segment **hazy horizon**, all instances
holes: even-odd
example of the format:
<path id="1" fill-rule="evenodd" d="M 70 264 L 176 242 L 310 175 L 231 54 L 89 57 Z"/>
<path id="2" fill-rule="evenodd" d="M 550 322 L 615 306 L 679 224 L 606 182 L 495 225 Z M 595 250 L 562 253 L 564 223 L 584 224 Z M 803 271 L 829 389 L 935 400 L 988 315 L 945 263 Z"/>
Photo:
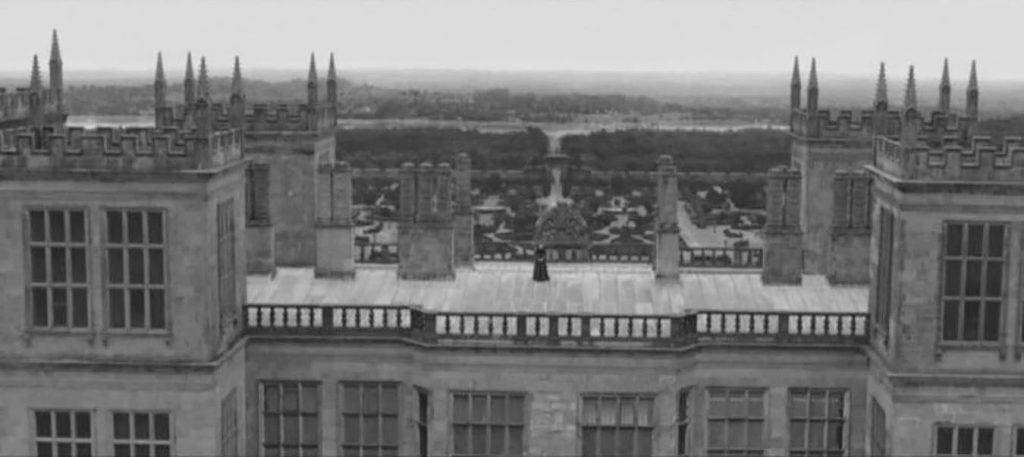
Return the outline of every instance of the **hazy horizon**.
<path id="1" fill-rule="evenodd" d="M 5 17 L 16 18 L 0 30 L 0 36 L 8 45 L 0 48 L 0 74 L 28 73 L 33 55 L 38 53 L 45 73 L 52 29 L 58 29 L 66 76 L 79 72 L 153 72 L 157 52 L 161 51 L 169 78 L 183 72 L 186 52 L 206 56 L 212 75 L 228 75 L 235 54 L 240 56 L 244 70 L 295 70 L 303 78 L 312 51 L 316 53 L 318 70 L 324 75 L 329 53 L 334 52 L 339 71 L 423 71 L 548 72 L 684 74 L 788 75 L 794 56 L 800 56 L 802 76 L 806 79 L 812 55 L 818 59 L 819 78 L 870 77 L 885 60 L 891 82 L 903 79 L 911 63 L 922 80 L 938 79 L 943 58 L 949 57 L 952 80 L 965 82 L 972 59 L 977 59 L 980 80 L 1024 80 L 1024 65 L 1004 44 L 1016 41 L 1016 18 L 1024 15 L 1024 2 L 1009 0 L 960 1 L 956 0 L 847 1 L 815 2 L 811 0 L 640 0 L 624 1 L 602 0 L 379 0 L 326 1 L 214 0 L 100 0 L 85 2 L 66 0 L 5 0 Z"/>

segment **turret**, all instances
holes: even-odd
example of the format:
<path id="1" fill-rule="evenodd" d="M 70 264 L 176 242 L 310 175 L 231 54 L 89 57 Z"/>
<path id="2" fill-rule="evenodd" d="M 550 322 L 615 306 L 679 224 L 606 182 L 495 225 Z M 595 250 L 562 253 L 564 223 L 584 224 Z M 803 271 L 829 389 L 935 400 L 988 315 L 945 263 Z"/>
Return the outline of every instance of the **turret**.
<path id="1" fill-rule="evenodd" d="M 200 62 L 200 70 L 197 90 L 198 94 L 197 94 L 200 99 L 205 99 L 209 104 L 211 101 L 208 74 L 205 57 L 201 57 Z"/>
<path id="2" fill-rule="evenodd" d="M 184 94 L 185 110 L 191 110 L 195 103 L 196 99 L 194 75 L 193 70 L 191 53 L 189 51 L 187 58 L 185 77 L 184 82 Z"/>
<path id="3" fill-rule="evenodd" d="M 209 85 L 205 57 L 201 57 L 200 64 L 200 73 L 198 83 L 198 98 L 195 105 L 195 128 L 198 136 L 204 137 L 208 135 L 212 132 L 212 119 L 210 111 L 210 100 Z"/>
<path id="4" fill-rule="evenodd" d="M 966 96 L 966 116 L 968 124 L 968 137 L 972 136 L 977 133 L 977 125 L 979 121 L 979 94 L 976 67 L 976 63 L 972 59 L 970 74 Z"/>
<path id="5" fill-rule="evenodd" d="M 794 57 L 794 62 L 791 81 L 791 92 L 790 103 L 791 111 L 800 109 L 801 93 L 800 95 L 801 87 L 801 83 L 799 69 L 798 57 Z"/>
<path id="6" fill-rule="evenodd" d="M 916 111 L 917 109 L 916 82 L 915 83 L 914 67 L 910 65 L 903 106 L 904 112 L 913 110 Z"/>
<path id="7" fill-rule="evenodd" d="M 330 56 L 328 73 L 326 86 L 327 94 L 327 98 L 326 103 L 330 106 L 336 106 L 338 102 L 337 83 L 337 78 L 335 66 L 334 55 L 332 52 Z"/>
<path id="8" fill-rule="evenodd" d="M 41 92 L 43 88 L 41 80 L 41 73 L 38 59 L 38 55 L 34 55 L 30 80 L 30 91 L 33 93 L 37 93 Z"/>
<path id="9" fill-rule="evenodd" d="M 307 104 L 310 109 L 315 108 L 318 104 L 318 80 L 315 63 L 315 55 L 311 53 L 311 56 L 309 70 L 307 85 Z"/>
<path id="10" fill-rule="evenodd" d="M 876 87 L 874 106 L 875 111 L 883 113 L 888 111 L 887 82 L 885 72 L 885 65 L 883 61 L 880 66 Z"/>
<path id="11" fill-rule="evenodd" d="M 812 58 L 811 66 L 807 92 L 808 90 L 807 109 L 808 113 L 813 116 L 818 110 L 818 98 L 819 92 L 816 68 L 816 59 Z"/>
<path id="12" fill-rule="evenodd" d="M 162 53 L 158 52 L 154 84 L 154 105 L 157 110 L 167 107 L 166 92 L 166 82 L 162 60 Z"/>
<path id="13" fill-rule="evenodd" d="M 37 55 L 33 55 L 33 63 L 30 81 L 29 106 L 29 114 L 30 124 L 37 127 L 41 127 L 44 123 L 44 117 L 45 107 L 43 103 L 42 93 L 43 89 L 41 79 L 40 69 Z M 38 142 L 40 138 L 35 139 Z"/>
<path id="14" fill-rule="evenodd" d="M 232 128 L 244 128 L 245 122 L 245 98 L 240 67 L 240 61 L 238 56 L 235 56 L 231 88 L 231 93 L 229 102 L 230 120 Z"/>
<path id="15" fill-rule="evenodd" d="M 939 90 L 940 94 L 939 99 L 939 111 L 945 113 L 949 113 L 951 106 L 951 89 L 948 64 L 948 59 L 944 60 L 941 82 Z"/>
<path id="16" fill-rule="evenodd" d="M 914 71 L 914 67 L 910 66 L 907 80 L 903 106 L 903 122 L 901 130 L 901 137 L 905 144 L 913 144 L 917 141 L 917 137 L 920 132 L 921 117 L 917 109 L 916 86 Z"/>
<path id="17" fill-rule="evenodd" d="M 49 72 L 50 88 L 57 102 L 58 111 L 64 113 L 63 92 L 63 81 L 62 60 L 60 52 L 58 38 L 56 29 L 53 30 L 49 66 Z"/>

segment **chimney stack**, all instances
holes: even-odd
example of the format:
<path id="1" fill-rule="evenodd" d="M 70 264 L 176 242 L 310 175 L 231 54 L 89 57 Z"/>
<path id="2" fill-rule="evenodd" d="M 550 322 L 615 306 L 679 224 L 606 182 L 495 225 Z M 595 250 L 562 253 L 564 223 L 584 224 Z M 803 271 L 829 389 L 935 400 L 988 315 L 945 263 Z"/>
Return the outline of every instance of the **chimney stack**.
<path id="1" fill-rule="evenodd" d="M 400 195 L 398 249 L 399 264 L 398 269 L 399 280 L 454 280 L 455 250 L 454 227 L 451 190 L 453 178 L 452 170 L 449 164 L 443 163 L 436 167 L 426 161 L 417 168 L 411 164 L 406 163 L 400 173 Z"/>
<path id="2" fill-rule="evenodd" d="M 799 217 L 801 193 L 801 175 L 797 169 L 788 167 L 776 167 L 769 172 L 766 192 L 767 196 L 767 223 L 764 229 L 764 266 L 762 272 L 762 281 L 766 284 L 800 284 L 802 280 L 803 261 L 802 236 Z"/>
<path id="3" fill-rule="evenodd" d="M 871 214 L 871 178 L 864 170 L 837 170 L 834 175 L 833 187 L 834 207 L 827 279 L 834 284 L 867 284 L 869 280 L 869 259 L 871 230 L 870 226 Z"/>
<path id="4" fill-rule="evenodd" d="M 455 183 L 454 233 L 455 241 L 455 265 L 472 267 L 474 259 L 474 221 L 471 197 L 471 160 L 468 154 L 462 153 L 456 158 Z"/>
<path id="5" fill-rule="evenodd" d="M 678 215 L 678 175 L 671 156 L 667 155 L 661 155 L 658 160 L 656 176 L 657 208 L 656 242 L 654 256 L 654 264 L 656 278 L 668 278 L 678 280 L 680 257 Z"/>
<path id="6" fill-rule="evenodd" d="M 355 261 L 354 228 L 351 217 L 352 197 L 352 172 L 348 162 L 324 163 L 319 165 L 315 183 L 317 216 L 315 229 L 316 233 L 316 251 L 315 276 L 320 277 L 330 277 L 353 278 L 355 274 Z"/>

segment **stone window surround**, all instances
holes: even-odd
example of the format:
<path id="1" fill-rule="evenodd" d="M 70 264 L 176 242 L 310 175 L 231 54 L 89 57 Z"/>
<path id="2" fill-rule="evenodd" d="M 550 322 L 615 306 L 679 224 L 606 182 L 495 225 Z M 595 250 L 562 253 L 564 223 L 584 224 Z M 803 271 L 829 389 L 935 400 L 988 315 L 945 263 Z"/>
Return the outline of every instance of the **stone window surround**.
<path id="1" fill-rule="evenodd" d="M 579 423 L 581 456 L 588 457 L 592 455 L 588 453 L 587 435 L 588 429 L 594 432 L 595 450 L 600 449 L 602 434 L 609 431 L 613 431 L 615 440 L 614 446 L 618 445 L 618 434 L 624 430 L 632 432 L 632 449 L 633 455 L 651 455 L 642 453 L 642 449 L 637 445 L 640 441 L 642 435 L 646 434 L 648 451 L 653 452 L 656 419 L 655 414 L 655 403 L 657 395 L 653 393 L 585 393 L 580 395 Z M 604 424 L 599 420 L 602 412 L 602 403 L 609 400 L 614 400 L 616 404 L 614 424 Z M 633 424 L 622 424 L 622 409 L 623 401 L 633 402 Z M 587 401 L 598 401 L 595 410 L 599 424 L 589 424 L 587 418 Z M 646 413 L 650 414 L 645 423 L 638 420 L 640 411 L 639 406 L 645 402 L 649 407 Z M 613 452 L 616 457 L 631 457 L 621 454 L 617 449 Z M 598 455 L 606 455 L 603 451 Z"/>
<path id="2" fill-rule="evenodd" d="M 1003 330 L 1007 300 L 1007 276 L 1010 269 L 1009 246 L 1012 233 L 1009 222 L 1001 221 L 944 220 L 942 224 L 942 233 L 939 254 L 938 281 L 939 314 L 938 325 L 938 342 L 940 346 L 999 346 Z M 963 319 L 957 318 L 958 339 L 945 339 L 945 324 L 946 300 L 953 300 L 957 301 L 957 309 L 962 314 L 965 301 L 972 301 L 975 299 L 982 303 L 979 307 L 978 340 L 963 340 Z M 966 264 L 968 260 L 981 261 L 984 268 L 981 273 L 979 297 L 965 297 L 963 288 L 966 288 Z M 984 340 L 984 302 L 999 301 L 999 319 L 995 340 Z M 988 287 L 986 273 L 989 262 L 1001 262 L 1001 290 L 998 298 L 988 296 L 984 290 Z M 948 261 L 960 261 L 960 270 L 959 293 L 955 295 L 947 295 L 946 270 Z M 970 242 L 969 227 L 973 225 L 980 225 L 984 227 L 981 242 L 982 256 L 966 254 Z M 951 226 L 960 226 L 962 231 L 962 240 L 959 255 L 948 255 L 948 234 Z M 991 256 L 989 242 L 990 227 L 1003 227 L 1001 257 Z"/>
<path id="3" fill-rule="evenodd" d="M 281 455 L 284 447 L 291 447 L 296 448 L 296 455 L 301 457 L 312 451 L 312 455 L 321 455 L 322 435 L 320 430 L 321 424 L 321 411 L 320 403 L 322 399 L 320 382 L 314 381 L 272 380 L 260 380 L 258 389 L 259 395 L 258 402 L 259 420 L 257 436 L 260 456 L 268 456 L 267 449 L 268 445 L 277 448 L 276 455 Z M 285 442 L 284 432 L 285 418 L 295 418 L 298 442 L 294 443 Z M 278 429 L 276 442 L 266 443 L 267 436 L 268 416 L 275 417 Z M 287 388 L 296 388 L 296 405 L 294 410 L 286 406 L 284 392 Z M 267 406 L 271 399 L 267 392 L 273 386 L 275 404 L 274 408 L 268 411 Z M 309 444 L 303 441 L 305 433 L 315 433 L 315 444 Z M 304 429 L 303 419 L 312 419 L 314 430 L 308 431 Z M 308 390 L 312 390 L 312 398 L 304 395 Z"/>
<path id="4" fill-rule="evenodd" d="M 983 423 L 965 424 L 957 424 L 945 422 L 940 422 L 935 424 L 933 428 L 934 443 L 934 452 L 937 457 L 976 456 L 992 456 L 996 455 L 998 432 L 996 425 Z M 972 448 L 969 454 L 962 454 L 957 451 L 959 444 L 959 436 L 961 430 L 972 430 Z M 979 430 L 989 430 L 991 434 L 991 448 L 987 454 L 978 454 Z M 944 429 L 952 429 L 950 445 L 951 452 L 947 454 L 939 452 L 940 438 L 940 432 Z"/>
<path id="5" fill-rule="evenodd" d="M 72 457 L 76 457 L 87 454 L 95 456 L 95 424 L 93 418 L 93 411 L 87 410 L 50 409 L 37 409 L 32 411 L 31 415 L 34 427 L 33 432 L 33 455 L 42 455 L 39 451 L 41 446 L 50 446 L 51 455 L 57 455 L 57 446 L 66 445 L 70 448 Z M 58 418 L 63 414 L 67 414 L 69 431 L 70 436 L 58 437 L 60 426 Z M 43 430 L 43 425 L 40 421 L 45 417 L 47 421 L 48 435 L 39 433 Z M 79 421 L 83 416 L 89 424 L 81 424 Z M 86 425 L 87 432 L 83 433 L 81 425 Z"/>
<path id="6" fill-rule="evenodd" d="M 112 437 L 112 444 L 115 457 L 135 457 L 142 455 L 153 457 L 169 457 L 173 455 L 173 445 L 174 441 L 173 432 L 173 414 L 168 411 L 142 411 L 114 410 L 110 415 L 112 423 L 111 429 Z M 122 415 L 127 415 L 129 429 L 127 437 L 118 437 L 118 417 Z M 138 428 L 139 424 L 138 417 L 146 417 L 146 423 L 147 429 L 144 436 L 140 436 Z M 157 420 L 158 416 L 163 416 L 167 429 L 161 434 L 157 426 Z M 139 446 L 145 447 L 146 452 L 142 453 L 135 452 Z"/>
<path id="7" fill-rule="evenodd" d="M 90 221 L 87 209 L 83 207 L 43 206 L 32 205 L 24 208 L 24 233 L 26 286 L 25 290 L 26 316 L 26 330 L 35 333 L 69 333 L 90 331 L 93 323 L 90 317 L 91 309 L 89 302 L 89 239 L 91 232 L 89 228 Z M 47 326 L 36 326 L 33 288 L 45 288 L 47 295 Z M 52 326 L 54 312 L 52 294 L 55 289 L 65 291 L 67 304 L 65 312 L 66 326 Z M 65 248 L 65 282 L 51 282 L 53 271 L 49 264 L 52 259 L 53 248 Z M 33 267 L 33 248 L 43 248 L 46 264 L 46 280 L 41 282 L 34 281 L 32 277 Z M 84 282 L 73 281 L 72 249 L 85 249 L 85 275 Z M 85 289 L 85 326 L 75 326 L 74 297 L 73 289 Z M 60 212 L 64 221 L 64 241 L 51 241 L 50 220 L 51 212 Z M 71 216 L 72 212 L 81 212 L 82 224 L 82 241 L 72 241 L 72 229 Z M 43 214 L 43 240 L 33 240 L 32 231 L 33 212 Z"/>
<path id="8" fill-rule="evenodd" d="M 391 381 L 342 381 L 337 384 L 338 390 L 339 431 L 338 456 L 358 456 L 371 449 L 374 455 L 386 455 L 389 451 L 397 455 L 402 442 L 402 411 L 401 404 L 403 400 L 402 383 Z M 364 428 L 368 420 L 372 422 L 377 430 L 375 442 L 365 442 Z M 350 405 L 346 398 L 349 389 L 354 389 L 359 399 L 359 405 Z M 382 407 L 384 395 L 393 393 L 393 407 Z M 354 438 L 345 431 L 352 425 L 356 425 L 360 435 Z M 394 435 L 388 437 L 385 429 L 389 426 L 394 426 Z M 368 389 L 376 390 L 375 396 L 366 397 Z M 368 397 L 374 399 L 371 407 L 365 404 Z M 385 424 L 385 419 L 391 419 L 389 424 Z M 350 424 L 354 419 L 357 424 Z"/>
<path id="9" fill-rule="evenodd" d="M 170 308 L 169 292 L 170 287 L 168 236 L 168 221 L 167 212 L 164 208 L 129 206 L 102 206 L 99 211 L 103 214 L 101 218 L 103 264 L 105 269 L 102 284 L 104 307 L 104 328 L 111 333 L 138 334 L 152 334 L 162 336 L 171 333 Z M 112 314 L 112 305 L 110 301 L 110 293 L 115 289 L 126 291 L 141 288 L 144 292 L 143 296 L 145 306 L 144 325 L 140 327 L 131 327 L 131 316 L 130 295 L 125 295 L 125 327 L 115 327 L 111 324 Z M 141 284 L 131 284 L 129 278 L 130 270 L 127 250 L 132 248 L 141 248 L 143 253 L 143 264 L 145 268 Z M 110 281 L 110 252 L 115 249 L 122 249 L 123 261 L 122 273 L 125 280 L 113 286 Z M 142 231 L 143 239 L 141 243 L 128 241 L 128 215 L 134 213 L 142 213 Z M 162 282 L 158 284 L 151 283 L 151 276 L 149 271 L 151 250 L 160 250 L 162 257 Z M 151 298 L 154 291 L 163 295 L 162 327 L 152 328 L 153 320 L 150 314 L 152 305 Z M 111 214 L 121 213 L 123 242 L 110 242 L 109 222 Z M 161 242 L 151 242 L 149 227 L 151 214 L 159 214 L 161 226 Z"/>
<path id="10" fill-rule="evenodd" d="M 768 389 L 764 387 L 735 387 L 713 386 L 705 388 L 705 417 L 706 423 L 705 454 L 709 456 L 746 454 L 753 456 L 763 455 L 767 450 L 766 430 L 765 426 L 768 422 L 767 411 L 767 395 Z M 750 434 L 747 428 L 754 424 L 760 427 L 760 448 L 753 448 L 733 449 L 731 445 L 736 443 L 727 436 L 724 438 L 725 448 L 712 448 L 711 437 L 712 424 L 723 423 L 727 433 L 728 429 L 728 423 L 738 421 L 745 424 L 744 442 Z M 742 395 L 746 410 L 742 415 L 731 415 L 728 406 L 730 397 Z M 726 410 L 724 415 L 713 414 L 712 407 L 712 399 L 719 395 L 723 396 L 726 400 Z M 749 416 L 750 401 L 755 398 L 760 399 L 761 413 L 753 416 Z"/>
<path id="11" fill-rule="evenodd" d="M 451 451 L 453 456 L 467 455 L 525 455 L 527 434 L 527 418 L 529 410 L 528 392 L 482 391 L 474 391 L 458 390 L 450 392 L 452 413 L 449 419 L 451 427 Z M 480 452 L 459 452 L 455 447 L 459 428 L 465 428 L 465 438 L 471 446 L 473 442 L 473 430 L 479 428 L 485 430 L 484 450 Z M 497 441 L 491 439 L 494 429 L 501 429 L 503 449 L 497 454 L 490 453 L 491 446 Z M 474 420 L 475 400 L 482 397 L 484 401 L 484 410 L 483 417 L 479 420 Z M 495 418 L 491 409 L 499 397 L 505 404 L 503 417 Z M 519 421 L 515 422 L 512 410 L 513 399 L 518 401 L 522 409 L 519 413 Z M 518 429 L 519 436 L 518 445 L 519 453 L 515 454 L 512 446 L 514 430 Z M 456 417 L 460 408 L 458 404 L 465 400 L 465 418 Z M 510 449 L 514 452 L 509 454 Z"/>
<path id="12" fill-rule="evenodd" d="M 790 425 L 789 442 L 789 454 L 797 456 L 801 455 L 820 455 L 820 454 L 840 456 L 846 455 L 849 450 L 849 391 L 844 388 L 790 388 L 788 392 L 787 405 L 787 417 Z M 822 448 L 810 448 L 809 444 L 812 440 L 812 429 L 809 425 L 820 422 L 822 435 L 820 440 Z M 839 425 L 841 449 L 829 449 L 831 435 L 829 433 L 834 425 Z M 807 414 L 801 414 L 795 411 L 794 400 L 799 397 L 806 400 Z M 805 439 L 800 439 L 793 436 L 792 428 L 795 423 L 800 423 L 804 424 Z M 833 409 L 833 401 L 837 396 L 840 398 L 839 405 L 842 414 L 835 415 Z M 820 415 L 813 414 L 814 402 L 817 398 L 822 401 Z M 801 448 L 795 448 L 797 444 L 801 444 Z"/>
<path id="13" fill-rule="evenodd" d="M 872 457 L 885 457 L 889 447 L 889 437 L 887 419 L 886 414 L 876 398 L 872 396 L 868 416 L 871 422 L 868 430 L 869 436 L 869 446 Z"/>

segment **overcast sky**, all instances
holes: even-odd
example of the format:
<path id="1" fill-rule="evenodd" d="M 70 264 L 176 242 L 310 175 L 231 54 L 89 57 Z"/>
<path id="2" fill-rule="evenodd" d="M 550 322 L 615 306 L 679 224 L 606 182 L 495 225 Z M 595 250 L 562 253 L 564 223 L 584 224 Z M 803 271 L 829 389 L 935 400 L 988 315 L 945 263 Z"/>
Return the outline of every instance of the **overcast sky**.
<path id="1" fill-rule="evenodd" d="M 428 68 L 521 70 L 732 72 L 780 73 L 789 71 L 794 54 L 801 56 L 805 78 L 811 55 L 817 57 L 821 74 L 874 75 L 879 61 L 886 61 L 892 79 L 902 78 L 908 64 L 915 64 L 919 78 L 938 78 L 943 57 L 949 57 L 954 79 L 965 80 L 972 57 L 978 60 L 979 75 L 985 79 L 1024 79 L 1024 56 L 1020 51 L 1024 0 L 437 0 L 2 0 L 3 25 L 0 29 L 0 70 L 28 70 L 33 52 L 47 60 L 51 29 L 58 29 L 66 71 L 104 69 L 153 70 L 157 51 L 162 51 L 169 74 L 182 72 L 186 50 L 206 57 L 215 73 L 227 73 L 234 55 L 240 55 L 244 67 L 305 69 L 311 52 L 316 52 L 321 71 L 325 70 L 328 52 L 334 52 L 340 68 Z"/>

